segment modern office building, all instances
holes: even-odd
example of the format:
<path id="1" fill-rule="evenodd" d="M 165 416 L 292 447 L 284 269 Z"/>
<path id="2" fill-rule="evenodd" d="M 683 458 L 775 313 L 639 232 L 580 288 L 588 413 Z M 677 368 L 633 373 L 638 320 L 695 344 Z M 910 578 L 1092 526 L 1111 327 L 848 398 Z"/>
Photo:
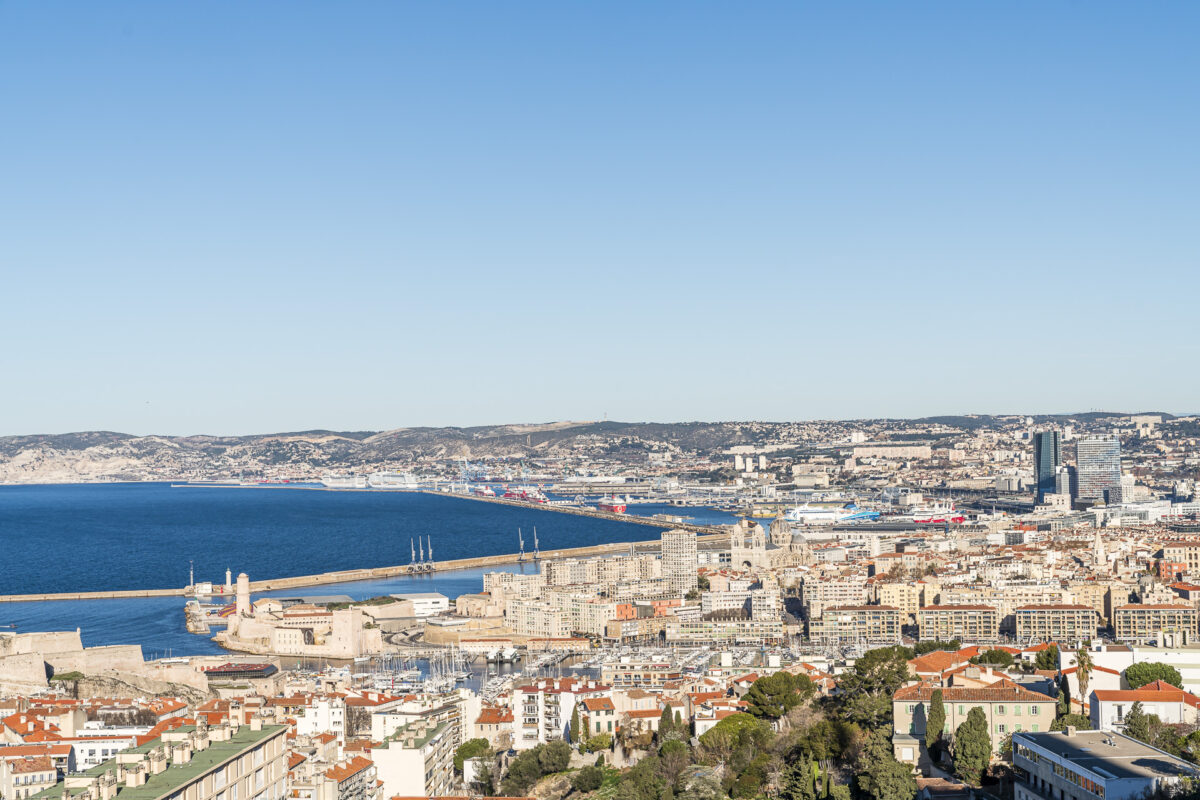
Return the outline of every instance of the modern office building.
<path id="1" fill-rule="evenodd" d="M 1121 502 L 1121 448 L 1119 436 L 1111 434 L 1100 434 L 1083 438 L 1078 442 L 1076 455 L 1077 467 L 1078 499 L 1096 503 L 1101 502 L 1112 504 Z"/>
<path id="2" fill-rule="evenodd" d="M 1033 449 L 1037 502 L 1042 502 L 1046 494 L 1057 492 L 1056 474 L 1061 462 L 1061 452 L 1060 435 L 1057 430 L 1036 432 L 1033 437 Z"/>

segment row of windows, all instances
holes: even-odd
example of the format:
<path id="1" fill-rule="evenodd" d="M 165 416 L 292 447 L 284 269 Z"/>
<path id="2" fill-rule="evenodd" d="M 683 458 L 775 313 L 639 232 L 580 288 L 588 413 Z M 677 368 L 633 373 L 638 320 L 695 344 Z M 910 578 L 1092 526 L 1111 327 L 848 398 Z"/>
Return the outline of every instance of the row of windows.
<path id="1" fill-rule="evenodd" d="M 53 782 L 57 780 L 57 773 L 37 773 L 39 774 L 21 775 L 17 775 L 14 780 L 14 785 L 21 785 L 37 783 Z"/>
<path id="2" fill-rule="evenodd" d="M 1004 705 L 998 705 L 993 708 L 996 715 L 1007 715 L 1007 707 Z M 1035 716 L 1040 715 L 1040 706 L 1032 703 L 1029 707 L 1029 714 Z M 961 716 L 967 714 L 967 706 L 963 704 L 958 704 L 957 709 L 957 714 Z M 1023 715 L 1022 706 L 1016 705 L 1012 707 L 1014 717 Z M 914 713 L 919 704 L 907 704 L 907 711 L 910 715 Z"/>

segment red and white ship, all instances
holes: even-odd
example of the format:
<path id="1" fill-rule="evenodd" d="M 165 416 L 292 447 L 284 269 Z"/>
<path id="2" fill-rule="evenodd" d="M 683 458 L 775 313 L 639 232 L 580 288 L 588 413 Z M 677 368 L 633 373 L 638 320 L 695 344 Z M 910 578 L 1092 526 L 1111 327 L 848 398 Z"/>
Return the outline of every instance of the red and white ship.
<path id="1" fill-rule="evenodd" d="M 502 497 L 506 499 L 522 500 L 527 502 L 544 503 L 548 502 L 548 499 L 538 488 L 530 486 L 507 487 Z"/>
<path id="2" fill-rule="evenodd" d="M 940 524 L 953 523 L 960 524 L 966 521 L 965 514 L 957 511 L 954 504 L 933 503 L 932 505 L 917 508 L 912 511 L 912 522 L 919 524 Z"/>
<path id="3" fill-rule="evenodd" d="M 596 508 L 601 511 L 620 514 L 627 512 L 627 501 L 619 498 L 614 494 L 608 497 L 604 497 L 599 500 Z"/>
<path id="4" fill-rule="evenodd" d="M 489 486 L 474 487 L 473 493 L 477 496 L 486 497 L 496 497 L 496 492 Z"/>

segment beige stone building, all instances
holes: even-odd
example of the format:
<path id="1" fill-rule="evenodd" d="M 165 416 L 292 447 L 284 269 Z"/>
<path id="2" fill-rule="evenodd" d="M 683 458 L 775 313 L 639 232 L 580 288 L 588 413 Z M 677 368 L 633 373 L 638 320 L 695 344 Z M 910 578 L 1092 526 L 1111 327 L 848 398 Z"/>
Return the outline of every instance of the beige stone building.
<path id="1" fill-rule="evenodd" d="M 1099 618 L 1094 608 L 1081 604 L 1037 604 L 1020 607 L 1015 610 L 1016 633 L 1018 643 L 1025 645 L 1043 642 L 1057 642 L 1072 648 L 1082 642 L 1090 641 L 1097 633 Z"/>
<path id="2" fill-rule="evenodd" d="M 984 605 L 965 605 L 941 605 L 927 606 L 919 610 L 919 635 L 922 640 L 938 640 L 947 641 L 955 639 L 965 642 L 974 642 L 985 643 L 998 641 L 1000 615 L 996 608 Z"/>
<path id="3" fill-rule="evenodd" d="M 1197 608 L 1190 604 L 1130 604 L 1117 608 L 1114 613 L 1115 640 L 1125 643 L 1145 644 L 1155 640 L 1162 647 L 1166 644 L 1174 646 L 1191 643 L 1197 632 Z M 1165 637 L 1171 641 L 1165 643 L 1161 640 Z"/>
<path id="4" fill-rule="evenodd" d="M 809 622 L 809 636 L 812 641 L 827 644 L 858 643 L 871 644 L 891 644 L 900 642 L 902 614 L 897 607 L 882 605 L 860 605 L 856 606 L 832 606 L 825 609 L 821 617 Z"/>
<path id="5" fill-rule="evenodd" d="M 915 624 L 917 620 L 917 614 L 924 602 L 923 584 L 918 583 L 882 583 L 876 585 L 876 593 L 878 602 L 882 605 L 892 606 L 898 608 L 904 617 L 903 624 Z"/>
<path id="6" fill-rule="evenodd" d="M 1020 731 L 1049 731 L 1055 717 L 1056 702 L 1052 697 L 1023 688 L 1005 678 L 987 687 L 968 687 L 948 686 L 941 689 L 946 719 L 943 736 L 951 740 L 954 733 L 967 718 L 973 708 L 981 708 L 986 718 L 995 756 L 1009 734 Z M 925 749 L 926 723 L 935 686 L 923 683 L 901 688 L 893 697 L 894 728 L 893 743 L 895 756 L 900 761 L 913 764 L 928 764 L 928 755 Z"/>

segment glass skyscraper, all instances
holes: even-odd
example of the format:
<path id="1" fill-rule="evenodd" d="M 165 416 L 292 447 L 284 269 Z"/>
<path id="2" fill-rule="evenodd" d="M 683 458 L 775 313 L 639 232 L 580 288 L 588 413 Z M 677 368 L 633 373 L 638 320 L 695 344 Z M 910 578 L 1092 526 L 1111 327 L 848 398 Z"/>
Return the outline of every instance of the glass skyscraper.
<path id="1" fill-rule="evenodd" d="M 1057 430 L 1048 431 L 1035 433 L 1033 437 L 1033 451 L 1037 501 L 1042 502 L 1045 495 L 1056 492 L 1056 472 L 1061 463 L 1060 435 Z"/>
<path id="2" fill-rule="evenodd" d="M 1077 475 L 1079 499 L 1095 502 L 1118 503 L 1122 501 L 1121 492 L 1121 450 L 1119 437 L 1111 434 L 1102 434 L 1082 438 L 1077 445 Z"/>

